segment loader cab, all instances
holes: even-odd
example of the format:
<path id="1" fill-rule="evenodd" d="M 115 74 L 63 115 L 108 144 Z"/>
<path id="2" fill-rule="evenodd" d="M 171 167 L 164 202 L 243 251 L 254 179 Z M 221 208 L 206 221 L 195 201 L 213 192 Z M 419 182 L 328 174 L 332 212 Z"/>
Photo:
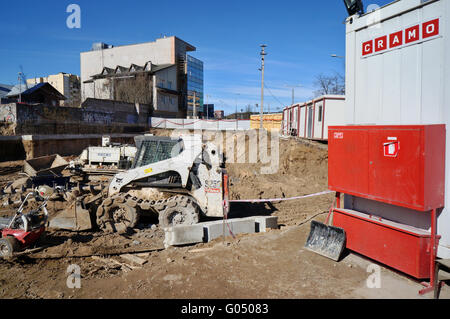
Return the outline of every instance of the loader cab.
<path id="1" fill-rule="evenodd" d="M 134 161 L 132 168 L 137 168 L 145 166 L 151 164 L 163 161 L 177 156 L 183 152 L 184 148 L 184 144 L 182 139 L 173 139 L 166 137 L 144 136 L 140 136 L 135 138 L 136 145 L 137 149 L 137 154 Z"/>

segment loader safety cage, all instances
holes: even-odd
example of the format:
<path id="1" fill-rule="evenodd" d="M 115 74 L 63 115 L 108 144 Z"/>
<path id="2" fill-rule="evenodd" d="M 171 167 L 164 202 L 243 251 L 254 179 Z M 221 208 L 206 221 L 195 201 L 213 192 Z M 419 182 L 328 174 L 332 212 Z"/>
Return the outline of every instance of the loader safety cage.
<path id="1" fill-rule="evenodd" d="M 159 162 L 178 156 L 183 150 L 183 144 L 182 140 L 174 140 L 170 138 L 162 137 L 145 137 L 136 137 L 136 145 L 139 150 L 132 168 L 136 168 Z"/>

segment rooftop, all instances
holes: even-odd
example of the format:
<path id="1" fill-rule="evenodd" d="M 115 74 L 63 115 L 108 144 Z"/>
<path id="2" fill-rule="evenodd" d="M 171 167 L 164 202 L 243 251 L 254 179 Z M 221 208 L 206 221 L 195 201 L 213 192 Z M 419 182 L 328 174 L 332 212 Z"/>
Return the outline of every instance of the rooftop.
<path id="1" fill-rule="evenodd" d="M 10 85 L 0 84 L 0 98 L 4 97 L 10 92 L 13 87 L 13 86 Z"/>
<path id="2" fill-rule="evenodd" d="M 190 52 L 191 51 L 196 51 L 196 47 L 179 38 L 175 36 L 172 36 L 168 37 L 164 36 L 164 37 L 156 39 L 157 40 L 153 41 L 138 43 L 126 45 L 111 46 L 101 49 L 104 50 L 111 50 L 117 48 L 131 46 L 147 44 L 155 44 L 159 41 L 168 39 L 173 38 L 174 38 L 176 42 L 177 40 L 184 43 L 186 46 L 186 51 Z M 96 52 L 91 50 L 89 51 L 81 52 L 81 54 L 85 53 Z"/>
<path id="3" fill-rule="evenodd" d="M 148 73 L 153 74 L 162 70 L 175 66 L 175 64 L 164 64 L 158 65 L 152 64 L 149 60 L 144 66 L 140 66 L 132 63 L 130 67 L 126 67 L 118 65 L 114 69 L 112 68 L 104 67 L 101 73 L 92 76 L 92 79 L 84 82 L 85 83 L 89 83 L 96 79 L 108 78 L 117 77 L 115 76 L 133 75 L 141 73 Z"/>
<path id="4" fill-rule="evenodd" d="M 50 84 L 45 82 L 46 83 L 39 83 L 35 85 L 31 85 L 19 84 L 13 87 L 10 92 L 5 96 L 8 97 L 15 97 L 19 95 L 23 95 L 24 96 L 33 94 L 40 90 L 44 92 L 49 95 L 52 95 L 56 97 L 61 100 L 65 100 L 66 98 Z"/>

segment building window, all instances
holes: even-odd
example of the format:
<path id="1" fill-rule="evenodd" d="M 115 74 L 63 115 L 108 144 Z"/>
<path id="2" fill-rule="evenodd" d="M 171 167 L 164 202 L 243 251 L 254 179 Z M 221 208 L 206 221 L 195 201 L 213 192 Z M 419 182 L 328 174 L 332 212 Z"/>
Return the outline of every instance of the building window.
<path id="1" fill-rule="evenodd" d="M 203 62 L 197 59 L 187 55 L 187 86 L 188 94 L 187 98 L 188 106 L 188 111 L 192 114 L 194 103 L 194 95 L 196 99 L 195 103 L 199 111 L 203 109 L 204 88 L 203 75 L 204 68 L 203 67 Z"/>
<path id="2" fill-rule="evenodd" d="M 170 81 L 168 81 L 168 89 L 172 89 L 172 82 Z"/>
<path id="3" fill-rule="evenodd" d="M 322 114 L 323 110 L 322 105 L 320 105 L 319 108 L 318 121 L 321 122 L 322 122 L 322 116 L 323 112 Z"/>

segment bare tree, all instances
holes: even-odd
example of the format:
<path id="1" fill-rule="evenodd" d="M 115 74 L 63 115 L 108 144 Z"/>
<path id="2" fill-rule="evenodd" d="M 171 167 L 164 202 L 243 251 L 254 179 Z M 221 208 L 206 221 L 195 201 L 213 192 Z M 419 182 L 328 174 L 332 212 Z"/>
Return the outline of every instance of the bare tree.
<path id="1" fill-rule="evenodd" d="M 314 85 L 317 89 L 314 93 L 316 97 L 324 95 L 334 94 L 339 95 L 345 95 L 345 78 L 341 73 L 336 72 L 332 75 L 326 75 L 322 73 L 317 76 L 315 80 Z"/>

